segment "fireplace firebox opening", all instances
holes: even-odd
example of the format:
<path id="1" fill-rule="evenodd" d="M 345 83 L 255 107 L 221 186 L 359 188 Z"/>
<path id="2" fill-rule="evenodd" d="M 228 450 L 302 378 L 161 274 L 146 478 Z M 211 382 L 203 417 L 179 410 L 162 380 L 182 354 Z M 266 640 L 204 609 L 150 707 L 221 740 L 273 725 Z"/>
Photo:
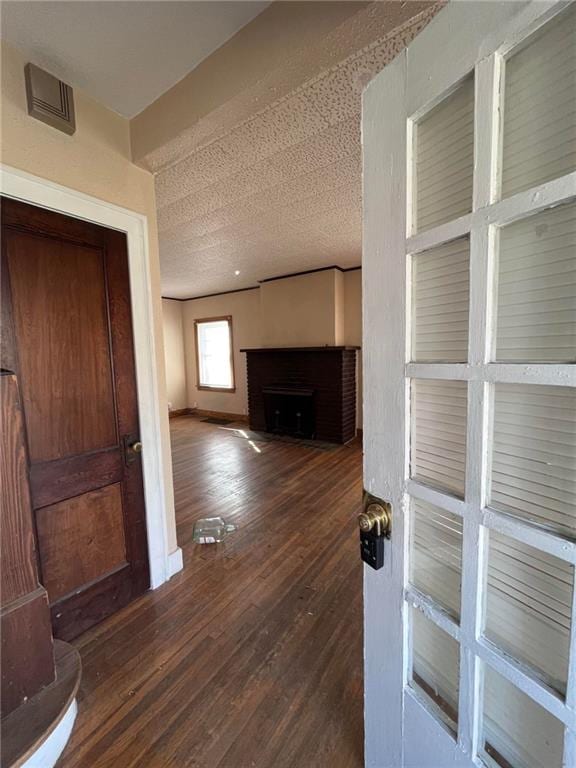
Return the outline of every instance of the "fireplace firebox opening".
<path id="1" fill-rule="evenodd" d="M 315 438 L 315 423 L 314 390 L 302 388 L 270 387 L 264 387 L 262 391 L 264 398 L 266 426 L 267 431 L 278 434 L 310 439 Z"/>

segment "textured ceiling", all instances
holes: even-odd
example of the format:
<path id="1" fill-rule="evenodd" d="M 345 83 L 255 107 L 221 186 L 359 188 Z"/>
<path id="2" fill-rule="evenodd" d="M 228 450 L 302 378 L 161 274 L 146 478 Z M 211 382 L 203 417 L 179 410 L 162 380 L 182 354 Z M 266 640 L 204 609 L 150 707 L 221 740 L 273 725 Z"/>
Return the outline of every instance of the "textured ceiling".
<path id="1" fill-rule="evenodd" d="M 363 41 L 362 47 L 350 52 L 351 40 L 340 48 L 347 55 L 247 118 L 241 111 L 235 124 L 229 117 L 219 132 L 212 120 L 210 137 L 201 142 L 192 130 L 178 146 L 177 156 L 155 168 L 163 296 L 183 298 L 250 286 L 268 277 L 335 264 L 345 267 L 356 266 L 361 262 L 361 148 L 360 141 L 361 91 L 365 84 L 401 51 L 428 22 L 440 6 L 417 2 L 401 3 L 377 3 L 365 17 L 370 26 L 369 44 L 356 23 L 353 40 Z M 390 15 L 396 23 L 401 12 L 405 20 L 390 31 Z M 287 70 L 295 63 L 286 61 Z"/>
<path id="2" fill-rule="evenodd" d="M 79 1 L 44 0 L 39 2 L 4 0 L 0 8 L 2 37 L 15 45 L 33 62 L 74 86 L 80 87 L 95 99 L 124 116 L 131 117 L 145 108 L 268 6 L 270 2 L 207 2 L 159 0 Z"/>

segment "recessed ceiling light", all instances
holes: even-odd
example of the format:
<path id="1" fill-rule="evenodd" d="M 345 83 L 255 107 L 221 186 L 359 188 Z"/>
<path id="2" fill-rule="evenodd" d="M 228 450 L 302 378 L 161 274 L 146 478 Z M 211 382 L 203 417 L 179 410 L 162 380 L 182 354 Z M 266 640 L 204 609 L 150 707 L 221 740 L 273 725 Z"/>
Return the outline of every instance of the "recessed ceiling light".
<path id="1" fill-rule="evenodd" d="M 235 270 L 234 274 L 237 276 L 240 275 L 240 270 Z"/>

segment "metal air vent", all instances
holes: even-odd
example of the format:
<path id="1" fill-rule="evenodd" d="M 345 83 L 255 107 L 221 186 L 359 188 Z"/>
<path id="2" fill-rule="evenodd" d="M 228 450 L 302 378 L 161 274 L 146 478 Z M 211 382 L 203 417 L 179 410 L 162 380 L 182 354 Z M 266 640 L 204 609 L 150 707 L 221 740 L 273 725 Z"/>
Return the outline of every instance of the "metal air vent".
<path id="1" fill-rule="evenodd" d="M 73 89 L 68 85 L 32 63 L 28 63 L 25 68 L 25 74 L 28 110 L 28 114 L 49 125 L 70 135 L 74 133 L 76 128 L 73 95 Z"/>

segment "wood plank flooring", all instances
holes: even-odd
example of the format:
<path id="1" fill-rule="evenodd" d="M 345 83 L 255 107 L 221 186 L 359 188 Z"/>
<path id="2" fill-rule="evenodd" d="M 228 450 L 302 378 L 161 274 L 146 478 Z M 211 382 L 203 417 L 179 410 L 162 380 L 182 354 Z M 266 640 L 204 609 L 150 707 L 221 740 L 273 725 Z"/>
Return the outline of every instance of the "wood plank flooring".
<path id="1" fill-rule="evenodd" d="M 62 768 L 194 767 L 199 768 L 359 768 L 363 765 L 362 682 L 362 596 L 356 517 L 361 497 L 361 450 L 358 444 L 325 451 L 281 442 L 251 443 L 229 430 L 201 422 L 192 416 L 171 420 L 178 540 L 184 551 L 185 570 L 155 592 L 148 593 L 75 641 L 84 662 L 78 719 L 70 742 L 58 765 Z M 196 518 L 217 515 L 239 527 L 223 544 L 206 546 L 192 544 L 192 527 Z"/>

